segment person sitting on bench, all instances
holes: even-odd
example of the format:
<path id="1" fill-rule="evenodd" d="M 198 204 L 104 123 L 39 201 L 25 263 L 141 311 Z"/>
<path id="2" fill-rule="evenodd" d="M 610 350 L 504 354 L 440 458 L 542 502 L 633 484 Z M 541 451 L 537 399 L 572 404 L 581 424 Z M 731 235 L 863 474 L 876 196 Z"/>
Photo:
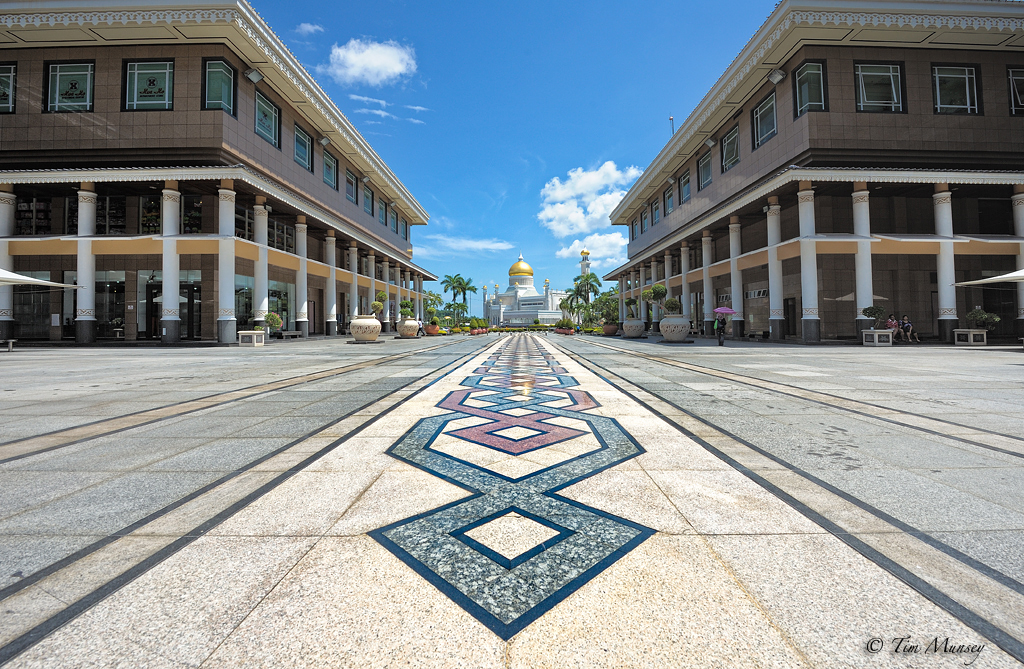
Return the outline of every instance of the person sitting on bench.
<path id="1" fill-rule="evenodd" d="M 900 322 L 900 328 L 908 342 L 912 341 L 921 342 L 910 320 L 907 315 L 904 315 Z"/>

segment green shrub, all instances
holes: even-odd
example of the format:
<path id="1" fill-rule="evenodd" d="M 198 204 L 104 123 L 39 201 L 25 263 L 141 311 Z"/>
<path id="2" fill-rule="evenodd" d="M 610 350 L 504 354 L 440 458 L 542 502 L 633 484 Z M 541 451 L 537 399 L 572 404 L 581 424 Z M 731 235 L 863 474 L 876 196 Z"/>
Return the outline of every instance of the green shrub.
<path id="1" fill-rule="evenodd" d="M 681 307 L 680 301 L 675 298 L 670 298 L 665 301 L 664 306 L 666 311 L 670 314 L 679 314 Z"/>
<path id="2" fill-rule="evenodd" d="M 440 324 L 440 320 L 435 316 L 430 319 L 430 324 L 435 326 L 439 326 Z"/>

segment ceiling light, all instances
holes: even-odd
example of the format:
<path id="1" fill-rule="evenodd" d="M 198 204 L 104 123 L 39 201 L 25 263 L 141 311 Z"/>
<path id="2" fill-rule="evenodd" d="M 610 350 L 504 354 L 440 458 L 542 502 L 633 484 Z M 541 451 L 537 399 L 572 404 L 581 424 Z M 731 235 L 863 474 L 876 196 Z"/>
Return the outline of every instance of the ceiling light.
<path id="1" fill-rule="evenodd" d="M 259 70 L 255 68 L 251 68 L 244 73 L 244 76 L 248 79 L 253 83 L 259 83 L 263 79 L 263 75 Z"/>
<path id="2" fill-rule="evenodd" d="M 786 72 L 779 69 L 772 69 L 768 74 L 768 79 L 774 84 L 779 84 L 786 76 Z"/>

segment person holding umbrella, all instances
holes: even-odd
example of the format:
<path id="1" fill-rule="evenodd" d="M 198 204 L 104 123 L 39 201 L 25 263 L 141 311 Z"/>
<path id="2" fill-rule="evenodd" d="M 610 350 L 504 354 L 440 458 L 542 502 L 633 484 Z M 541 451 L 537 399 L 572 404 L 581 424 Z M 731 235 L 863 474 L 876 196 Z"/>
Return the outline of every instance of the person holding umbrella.
<path id="1" fill-rule="evenodd" d="M 735 314 L 736 312 L 730 308 L 726 307 L 720 307 L 713 310 L 717 315 L 714 324 L 714 329 L 718 338 L 718 346 L 724 346 L 725 330 L 726 325 L 725 314 Z"/>

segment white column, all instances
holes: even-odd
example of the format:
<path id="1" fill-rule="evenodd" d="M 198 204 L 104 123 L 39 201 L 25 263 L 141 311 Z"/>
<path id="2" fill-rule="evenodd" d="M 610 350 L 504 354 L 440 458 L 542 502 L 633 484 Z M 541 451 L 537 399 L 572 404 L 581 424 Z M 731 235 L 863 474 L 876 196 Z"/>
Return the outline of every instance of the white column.
<path id="1" fill-rule="evenodd" d="M 625 282 L 624 275 L 620 275 L 619 280 L 619 321 L 621 322 L 625 320 Z"/>
<path id="2" fill-rule="evenodd" d="M 359 314 L 359 296 L 358 291 L 359 263 L 358 248 L 355 241 L 351 241 L 349 249 L 349 264 L 352 274 L 352 282 L 349 288 L 349 318 L 350 324 Z"/>
<path id="3" fill-rule="evenodd" d="M 218 342 L 223 343 L 233 343 L 236 339 L 237 324 L 235 310 L 235 194 L 233 190 L 221 188 L 217 191 L 219 195 L 218 210 L 218 272 Z"/>
<path id="4" fill-rule="evenodd" d="M 256 325 L 264 325 L 266 316 L 269 310 L 269 279 L 268 256 L 268 213 L 265 207 L 261 203 L 254 205 L 254 241 L 259 245 L 258 256 L 254 269 L 254 320 Z"/>
<path id="5" fill-rule="evenodd" d="M 326 320 L 327 336 L 333 336 L 338 334 L 337 321 L 337 300 L 338 296 L 337 283 L 337 267 L 336 240 L 333 230 L 328 230 L 325 242 L 325 260 L 329 267 L 329 274 L 327 282 L 326 301 Z"/>
<path id="6" fill-rule="evenodd" d="M 391 313 L 391 282 L 392 278 L 389 258 L 385 257 L 382 260 L 382 276 L 384 283 L 383 291 L 387 296 L 383 303 L 384 309 L 382 317 L 384 324 L 384 331 L 390 331 Z"/>
<path id="7" fill-rule="evenodd" d="M 953 342 L 953 331 L 959 324 L 956 305 L 955 280 L 954 244 L 951 240 L 953 236 L 953 224 L 951 194 L 946 183 L 935 184 L 936 191 L 933 195 L 933 205 L 936 235 L 951 241 L 939 241 L 939 253 L 937 257 L 937 270 L 939 337 L 944 341 Z"/>
<path id="8" fill-rule="evenodd" d="M 652 332 L 654 329 L 654 324 L 660 323 L 661 317 L 661 310 L 659 304 L 655 302 L 651 304 L 652 316 Z M 651 260 L 651 271 L 652 287 L 659 282 L 658 278 L 660 275 L 660 265 L 657 261 Z"/>
<path id="9" fill-rule="evenodd" d="M 92 238 L 95 234 L 97 199 L 95 192 L 83 189 L 78 191 L 79 208 L 78 212 L 77 269 L 77 284 L 83 288 L 77 289 L 76 326 L 76 343 L 93 343 L 96 339 L 95 294 L 95 256 L 92 250 Z"/>
<path id="10" fill-rule="evenodd" d="M 17 199 L 13 192 L 0 192 L 0 269 L 8 271 L 14 271 L 13 259 L 9 252 L 9 247 L 7 237 L 13 237 L 15 230 L 15 215 Z M 13 306 L 13 285 L 0 285 L 0 339 L 9 339 L 14 337 Z"/>
<path id="11" fill-rule="evenodd" d="M 299 215 L 295 226 L 296 234 L 296 253 L 299 258 L 299 267 L 296 277 L 296 305 L 297 309 L 296 326 L 301 333 L 301 337 L 308 337 L 309 333 L 308 312 L 308 268 L 307 245 L 307 227 L 304 216 Z"/>
<path id="12" fill-rule="evenodd" d="M 801 189 L 798 193 L 798 209 L 800 238 L 801 289 L 803 341 L 820 341 L 820 329 L 817 274 L 816 243 L 813 238 L 815 234 L 814 203 L 814 194 L 809 182 L 801 182 Z"/>
<path id="13" fill-rule="evenodd" d="M 639 296 L 636 290 L 636 280 L 637 274 L 636 270 L 630 270 L 629 288 L 629 297 L 637 300 L 637 304 L 633 305 L 632 311 L 635 312 L 636 318 L 639 318 Z M 628 307 L 626 311 L 629 311 Z"/>
<path id="14" fill-rule="evenodd" d="M 423 312 L 423 302 L 422 295 L 423 291 L 422 286 L 422 275 L 416 275 L 414 282 L 414 287 L 416 292 L 415 303 L 415 308 L 418 320 L 425 320 L 425 316 Z"/>
<path id="15" fill-rule="evenodd" d="M 781 242 L 781 208 L 776 197 L 770 197 L 766 216 L 767 222 L 767 239 L 769 298 L 769 314 L 770 338 L 778 340 L 785 338 L 785 319 L 783 295 L 783 280 L 782 265 L 778 255 L 778 246 Z"/>
<path id="16" fill-rule="evenodd" d="M 689 251 L 687 242 L 682 242 L 680 250 L 680 271 L 682 280 L 681 289 L 681 293 L 679 298 L 681 305 L 681 315 L 690 321 L 691 317 L 690 288 L 687 276 L 690 269 L 689 264 Z"/>
<path id="17" fill-rule="evenodd" d="M 405 300 L 412 302 L 413 300 L 412 290 L 411 286 L 412 276 L 410 271 L 406 270 L 404 273 L 404 285 L 406 293 Z M 416 318 L 417 316 L 414 304 L 414 312 L 413 317 Z"/>
<path id="18" fill-rule="evenodd" d="M 741 226 L 738 216 L 731 216 L 729 228 L 730 246 L 730 282 L 731 308 L 738 313 L 732 316 L 733 337 L 740 337 L 744 336 L 744 305 L 742 273 L 738 266 L 738 258 L 742 253 Z"/>
<path id="19" fill-rule="evenodd" d="M 1012 204 L 1015 235 L 1019 237 L 1024 237 L 1024 187 L 1018 187 L 1014 189 L 1020 191 L 1011 198 Z M 1024 282 L 1017 282 L 1017 334 L 1024 337 L 1024 300 Z M 1021 242 L 1016 261 L 1016 268 L 1024 271 L 1024 243 Z"/>
<path id="20" fill-rule="evenodd" d="M 171 188 L 165 188 L 162 192 L 162 304 L 161 316 L 162 342 L 175 342 L 180 340 L 180 261 L 177 248 L 177 238 L 180 226 L 180 192 Z"/>
<path id="21" fill-rule="evenodd" d="M 367 261 L 368 272 L 370 281 L 369 297 L 368 302 L 371 303 L 376 300 L 377 289 L 376 276 L 376 259 L 374 254 L 372 251 L 368 254 Z"/>
<path id="22" fill-rule="evenodd" d="M 862 310 L 874 304 L 871 247 L 871 241 L 858 241 L 855 258 L 856 314 L 857 325 L 856 332 L 859 338 L 860 330 L 870 328 L 873 324 L 873 320 L 863 316 Z M 870 198 L 866 183 L 856 183 L 852 199 L 854 235 L 866 238 L 870 237 Z"/>
<path id="23" fill-rule="evenodd" d="M 713 311 L 715 307 L 714 294 L 710 273 L 710 266 L 713 262 L 713 240 L 709 231 L 705 230 L 702 239 L 702 273 L 704 300 L 704 314 L 705 330 L 704 334 L 709 335 L 714 334 L 712 324 L 715 318 Z"/>
<path id="24" fill-rule="evenodd" d="M 646 288 L 648 270 L 645 265 L 640 265 L 639 270 L 640 296 L 639 301 L 640 315 L 640 319 L 646 323 L 648 322 L 647 309 L 647 303 L 642 297 L 643 292 Z"/>

